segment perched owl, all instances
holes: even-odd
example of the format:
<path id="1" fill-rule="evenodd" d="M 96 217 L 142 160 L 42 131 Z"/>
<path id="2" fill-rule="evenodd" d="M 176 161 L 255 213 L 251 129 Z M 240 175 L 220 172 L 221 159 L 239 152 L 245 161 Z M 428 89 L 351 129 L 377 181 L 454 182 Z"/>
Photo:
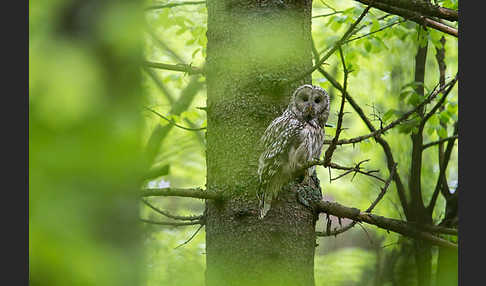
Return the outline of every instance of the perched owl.
<path id="1" fill-rule="evenodd" d="M 281 116 L 274 119 L 266 129 L 260 141 L 263 147 L 263 151 L 259 158 L 258 174 L 260 183 L 257 195 L 259 200 L 260 218 L 263 218 L 270 207 L 271 200 L 276 197 L 283 186 L 296 178 L 304 176 L 304 180 L 309 180 L 315 169 L 315 166 L 302 171 L 304 165 L 315 159 L 319 159 L 324 140 L 324 128 L 329 115 L 329 97 L 325 89 L 307 84 L 299 87 L 294 92 L 288 106 Z"/>

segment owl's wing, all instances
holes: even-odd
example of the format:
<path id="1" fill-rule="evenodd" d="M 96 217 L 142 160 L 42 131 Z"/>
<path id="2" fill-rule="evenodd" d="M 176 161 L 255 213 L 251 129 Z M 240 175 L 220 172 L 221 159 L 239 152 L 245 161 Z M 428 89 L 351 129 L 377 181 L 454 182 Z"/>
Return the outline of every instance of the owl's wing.
<path id="1" fill-rule="evenodd" d="M 258 173 L 260 177 L 260 181 L 263 185 L 278 172 L 280 171 L 282 166 L 288 159 L 289 147 L 297 145 L 299 140 L 300 125 L 299 121 L 290 117 L 282 116 L 277 118 L 268 126 L 263 135 L 260 142 L 263 146 L 263 152 L 260 157 Z"/>

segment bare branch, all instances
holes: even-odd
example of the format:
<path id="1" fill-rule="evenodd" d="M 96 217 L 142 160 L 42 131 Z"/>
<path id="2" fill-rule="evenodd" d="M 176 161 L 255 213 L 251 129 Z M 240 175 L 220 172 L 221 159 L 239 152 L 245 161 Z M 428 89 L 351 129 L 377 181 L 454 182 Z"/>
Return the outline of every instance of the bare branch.
<path id="1" fill-rule="evenodd" d="M 344 113 L 345 96 L 347 85 L 348 73 L 349 73 L 347 69 L 341 47 L 339 47 L 339 52 L 342 63 L 344 75 L 343 86 L 343 90 L 341 98 L 342 98 L 339 112 L 338 116 L 338 120 L 335 135 L 325 153 L 324 160 L 324 166 L 329 165 L 330 162 L 334 151 L 335 151 L 340 134 L 342 130 L 342 124 Z"/>
<path id="2" fill-rule="evenodd" d="M 312 17 L 312 18 L 316 18 L 325 17 L 331 16 L 336 14 L 343 13 L 343 11 L 336 11 L 331 13 L 318 15 Z"/>
<path id="3" fill-rule="evenodd" d="M 424 125 L 427 120 L 440 108 L 445 101 L 445 100 L 453 88 L 458 78 L 458 74 L 456 74 L 455 78 L 447 84 L 441 87 L 437 92 L 438 93 L 442 92 L 447 86 L 449 86 L 447 90 L 445 91 L 443 95 L 433 108 L 425 115 L 423 119 L 421 124 Z"/>
<path id="4" fill-rule="evenodd" d="M 174 71 L 182 72 L 186 73 L 190 75 L 198 74 L 202 74 L 204 73 L 202 69 L 200 68 L 190 66 L 192 65 L 182 64 L 170 64 L 160 63 L 148 61 L 144 61 L 144 65 L 151 68 L 155 68 L 160 69 Z"/>
<path id="5" fill-rule="evenodd" d="M 157 208 L 151 204 L 147 201 L 143 199 L 141 199 L 142 202 L 150 208 L 158 213 L 167 217 L 170 218 L 177 220 L 190 220 L 188 221 L 202 220 L 203 216 L 202 215 L 194 216 L 179 216 L 173 215 L 167 212 L 161 210 Z"/>
<path id="6" fill-rule="evenodd" d="M 389 177 L 385 182 L 385 183 L 378 196 L 366 210 L 365 212 L 366 212 L 370 213 L 379 202 L 384 196 L 387 190 L 396 171 L 396 163 L 395 165 L 391 172 Z M 352 228 L 358 222 L 354 221 L 352 222 L 346 226 L 336 230 L 328 234 L 320 233 L 315 233 L 319 236 L 327 236 L 336 235 L 344 232 Z"/>
<path id="7" fill-rule="evenodd" d="M 438 144 L 440 144 L 451 139 L 457 139 L 458 137 L 458 135 L 454 135 L 449 137 L 443 138 L 439 140 L 431 142 L 428 143 L 423 145 L 422 149 L 425 149 L 434 146 Z"/>
<path id="8" fill-rule="evenodd" d="M 204 225 L 205 224 L 201 224 L 199 227 L 188 240 L 181 244 L 180 243 L 177 247 L 173 248 L 176 249 L 184 245 L 185 245 L 191 241 L 197 234 L 202 228 Z"/>
<path id="9" fill-rule="evenodd" d="M 187 197 L 203 199 L 213 199 L 215 200 L 223 198 L 219 193 L 213 192 L 215 191 L 204 190 L 200 188 L 187 189 L 175 188 L 148 188 L 142 190 L 140 195 L 141 197 L 162 196 L 170 196 Z"/>
<path id="10" fill-rule="evenodd" d="M 427 1 L 413 0 L 356 0 L 359 2 L 379 9 L 387 12 L 395 14 L 390 10 L 397 11 L 406 11 L 409 13 L 416 13 L 421 16 L 434 17 L 450 21 L 458 21 L 458 11 L 451 9 L 446 8 L 435 5 Z"/>
<path id="11" fill-rule="evenodd" d="M 344 42 L 343 44 L 346 44 L 352 41 L 353 41 L 366 37 L 384 30 L 389 28 L 395 25 L 407 21 L 404 19 L 402 19 L 387 25 L 381 28 L 369 33 L 353 38 L 350 39 Z"/>
<path id="12" fill-rule="evenodd" d="M 444 153 L 443 161 L 440 165 L 439 176 L 432 196 L 428 206 L 427 205 L 427 210 L 431 213 L 432 213 L 442 184 L 445 177 L 445 173 L 447 169 L 447 165 L 448 165 L 453 148 L 454 144 L 455 138 L 451 138 L 448 142 L 446 149 Z M 454 135 L 457 135 L 458 131 L 458 125 L 456 124 L 454 132 Z M 448 194 L 444 194 L 446 198 Z"/>
<path id="13" fill-rule="evenodd" d="M 163 4 L 156 4 L 146 7 L 145 10 L 148 11 L 159 9 L 170 8 L 179 6 L 190 5 L 206 4 L 206 1 L 187 1 L 185 2 L 179 2 Z"/>
<path id="14" fill-rule="evenodd" d="M 204 224 L 200 221 L 184 222 L 169 222 L 155 221 L 142 218 L 140 218 L 141 221 L 145 223 L 160 225 L 177 227 L 178 226 L 184 226 L 193 225 Z"/>
<path id="15" fill-rule="evenodd" d="M 333 169 L 346 170 L 348 171 L 344 173 L 335 178 L 331 180 L 336 180 L 350 173 L 354 172 L 353 178 L 358 173 L 372 177 L 379 180 L 383 182 L 385 182 L 383 179 L 373 174 L 374 173 L 378 172 L 378 170 L 373 170 L 363 171 L 361 168 L 361 164 L 370 160 L 368 159 L 360 162 L 353 167 L 347 167 L 341 166 L 333 162 L 331 162 L 327 164 L 326 163 L 322 161 L 316 162 L 311 163 L 312 167 L 314 165 L 321 165 L 325 167 L 329 167 Z"/>
<path id="16" fill-rule="evenodd" d="M 143 107 L 146 109 L 152 112 L 165 120 L 170 123 L 170 124 L 182 129 L 190 131 L 199 131 L 207 129 L 205 128 L 207 127 L 193 128 L 188 128 L 177 124 L 172 120 L 168 118 L 154 110 L 150 108 L 146 107 Z"/>
<path id="17" fill-rule="evenodd" d="M 388 218 L 366 212 L 362 212 L 358 209 L 344 206 L 336 202 L 324 201 L 319 201 L 316 206 L 319 212 L 327 213 L 339 217 L 351 219 L 355 221 L 368 223 L 379 227 L 380 228 L 395 232 L 412 238 L 424 240 L 432 244 L 448 248 L 457 249 L 457 244 L 455 244 L 432 234 L 419 229 L 413 224 L 400 220 Z"/>
<path id="18" fill-rule="evenodd" d="M 453 36 L 458 37 L 458 30 L 445 24 L 439 22 L 428 18 L 424 18 L 423 20 L 426 26 L 430 27 L 448 34 Z"/>

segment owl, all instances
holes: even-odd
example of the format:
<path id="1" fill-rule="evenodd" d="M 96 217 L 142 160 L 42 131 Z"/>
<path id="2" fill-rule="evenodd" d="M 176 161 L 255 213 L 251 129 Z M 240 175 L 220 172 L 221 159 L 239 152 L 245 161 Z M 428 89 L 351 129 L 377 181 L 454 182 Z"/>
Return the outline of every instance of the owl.
<path id="1" fill-rule="evenodd" d="M 283 186 L 291 181 L 301 177 L 308 181 L 315 170 L 315 166 L 303 171 L 303 166 L 315 159 L 319 159 L 324 140 L 324 128 L 329 115 L 329 94 L 323 89 L 306 83 L 295 90 L 286 109 L 281 116 L 274 119 L 266 129 L 260 141 L 263 151 L 259 157 L 258 172 L 259 184 L 257 194 L 259 202 L 260 218 L 263 218 L 269 209 L 271 200 L 276 197 Z"/>

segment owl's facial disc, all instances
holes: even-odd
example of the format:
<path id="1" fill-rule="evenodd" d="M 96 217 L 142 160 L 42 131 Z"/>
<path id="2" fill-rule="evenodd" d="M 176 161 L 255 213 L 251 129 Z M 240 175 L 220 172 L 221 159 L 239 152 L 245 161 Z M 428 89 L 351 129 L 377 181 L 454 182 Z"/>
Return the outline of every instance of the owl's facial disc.
<path id="1" fill-rule="evenodd" d="M 310 85 L 303 85 L 297 89 L 294 93 L 291 103 L 291 107 L 294 114 L 303 121 L 310 122 L 316 119 L 319 121 L 323 114 L 327 113 L 328 105 L 328 100 L 327 93 L 320 88 Z"/>

